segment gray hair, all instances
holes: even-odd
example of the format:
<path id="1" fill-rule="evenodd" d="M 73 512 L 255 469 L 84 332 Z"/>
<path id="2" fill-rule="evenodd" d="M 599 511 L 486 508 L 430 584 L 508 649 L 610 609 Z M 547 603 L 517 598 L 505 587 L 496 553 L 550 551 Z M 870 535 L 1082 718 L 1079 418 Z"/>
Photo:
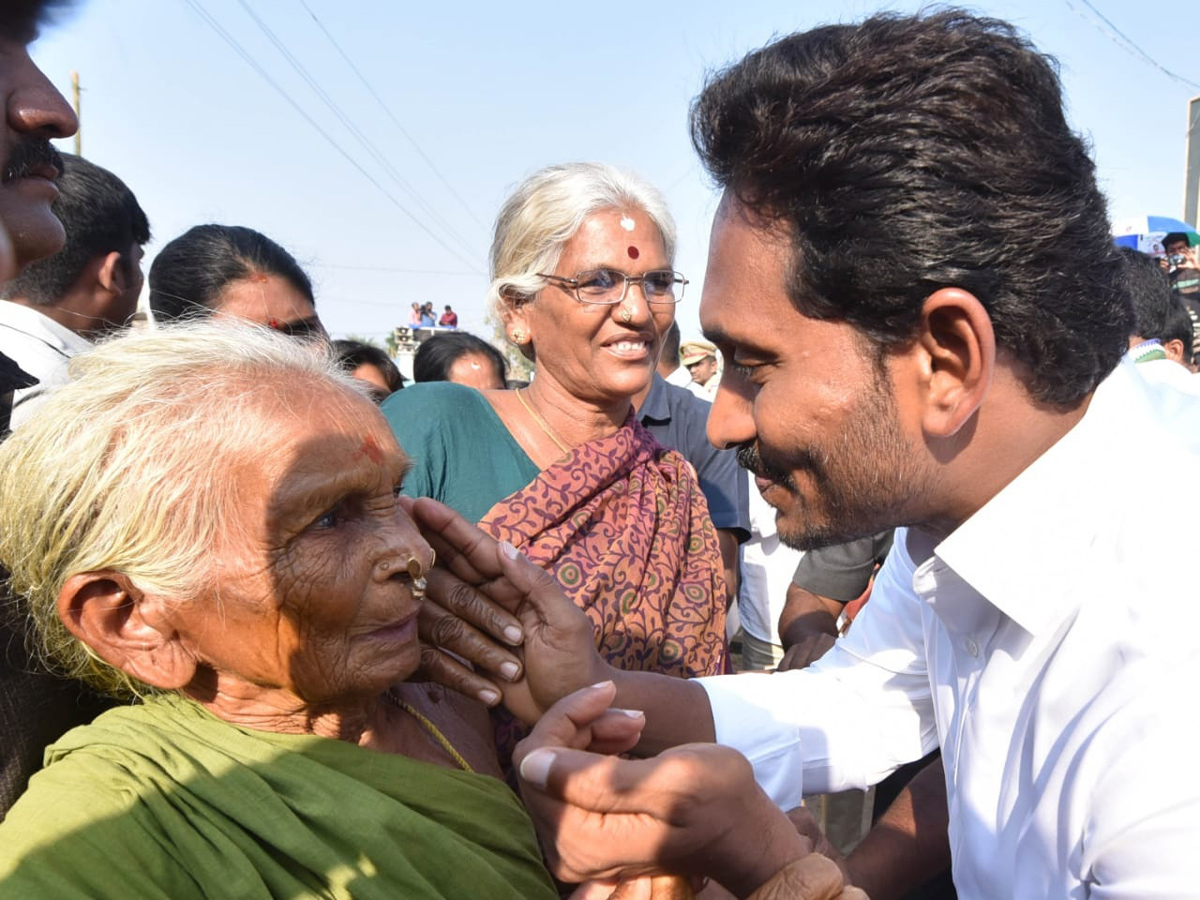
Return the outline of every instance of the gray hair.
<path id="1" fill-rule="evenodd" d="M 227 538 L 238 488 L 230 470 L 268 437 L 272 421 L 297 402 L 295 390 L 333 388 L 320 402 L 355 402 L 351 394 L 364 395 L 359 383 L 343 372 L 327 347 L 295 340 L 244 322 L 209 321 L 130 333 L 106 342 L 69 362 L 70 382 L 54 392 L 23 427 L 0 445 L 0 561 L 10 572 L 13 592 L 26 603 L 38 652 L 50 666 L 115 696 L 145 693 L 146 687 L 100 660 L 68 631 L 57 615 L 57 598 L 71 575 L 108 569 L 125 575 L 142 590 L 186 602 L 202 595 L 213 581 L 214 551 Z"/>
<path id="2" fill-rule="evenodd" d="M 676 238 L 675 224 L 662 193 L 637 175 L 606 164 L 581 162 L 556 165 L 545 168 L 526 178 L 503 205 L 497 217 L 490 257 L 492 281 L 488 293 L 488 307 L 498 315 L 508 301 L 535 297 L 546 284 L 536 273 L 552 272 L 560 259 L 563 248 L 590 215 L 608 209 L 644 211 L 659 231 L 667 258 L 673 264 Z"/>

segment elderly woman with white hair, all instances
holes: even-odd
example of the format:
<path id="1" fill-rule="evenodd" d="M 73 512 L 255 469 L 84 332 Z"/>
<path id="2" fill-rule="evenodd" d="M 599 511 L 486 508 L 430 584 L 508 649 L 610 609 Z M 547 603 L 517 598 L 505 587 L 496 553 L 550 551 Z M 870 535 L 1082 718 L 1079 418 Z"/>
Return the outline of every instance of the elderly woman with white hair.
<path id="1" fill-rule="evenodd" d="M 408 682 L 422 660 L 417 621 L 426 585 L 454 576 L 432 567 L 434 553 L 396 496 L 410 464 L 377 409 L 328 353 L 249 326 L 208 324 L 122 337 L 72 361 L 72 377 L 25 427 L 0 447 L 0 559 L 29 615 L 43 656 L 63 672 L 110 694 L 139 702 L 110 711 L 59 739 L 0 829 L 0 882 L 7 897 L 284 897 L 555 898 L 529 820 L 500 775 L 484 705 L 438 687 Z M 519 666 L 517 656 L 495 656 L 493 669 Z M 493 634 L 518 624 L 510 618 L 489 623 Z"/>
<path id="2" fill-rule="evenodd" d="M 557 578 L 573 601 L 588 614 L 603 656 L 617 667 L 687 676 L 715 675 L 723 669 L 725 602 L 724 570 L 717 536 L 693 469 L 678 452 L 664 449 L 639 422 L 633 401 L 650 387 L 662 344 L 688 280 L 673 269 L 675 226 L 660 192 L 636 176 L 603 164 L 577 163 L 547 167 L 522 181 L 499 212 L 492 246 L 489 300 L 511 343 L 537 366 L 528 388 L 479 392 L 454 384 L 419 384 L 389 398 L 382 408 L 414 466 L 404 492 L 439 499 L 495 537 L 511 543 Z M 497 738 L 502 751 L 514 743 L 515 729 L 501 721 Z"/>

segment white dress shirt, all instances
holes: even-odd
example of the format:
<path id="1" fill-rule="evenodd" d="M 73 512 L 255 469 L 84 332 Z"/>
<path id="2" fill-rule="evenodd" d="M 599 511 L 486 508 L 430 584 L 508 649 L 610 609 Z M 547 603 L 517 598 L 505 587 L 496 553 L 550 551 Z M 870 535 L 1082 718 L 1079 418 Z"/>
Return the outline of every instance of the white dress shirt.
<path id="1" fill-rule="evenodd" d="M 38 384 L 14 392 L 11 426 L 14 430 L 27 420 L 50 389 L 68 382 L 67 363 L 71 357 L 91 348 L 92 344 L 86 339 L 33 308 L 9 301 L 0 301 L 0 351 L 12 359 L 25 371 L 39 380 Z"/>
<path id="2" fill-rule="evenodd" d="M 936 548 L 920 550 L 921 534 L 900 532 L 868 603 L 847 636 L 808 671 L 705 679 L 719 740 L 748 754 L 763 785 L 782 806 L 795 805 L 801 794 L 866 786 L 940 743 L 946 772 L 956 888 L 962 898 L 1155 898 L 1200 896 L 1191 856 L 1200 845 L 1200 778 L 1192 776 L 1200 730 L 1195 696 L 1200 682 L 1200 619 L 1195 588 L 1196 539 L 1188 491 L 1200 460 L 1200 398 L 1166 385 L 1149 384 L 1125 361 L 1096 391 L 1085 417 L 1068 433 Z"/>
<path id="3" fill-rule="evenodd" d="M 777 532 L 775 510 L 764 500 L 755 483 L 753 474 L 744 470 L 741 474 L 749 481 L 749 510 L 751 538 L 740 547 L 740 569 L 738 607 L 741 624 L 745 631 L 760 641 L 779 646 L 780 642 L 777 625 L 786 602 L 787 592 L 803 552 L 783 545 Z"/>

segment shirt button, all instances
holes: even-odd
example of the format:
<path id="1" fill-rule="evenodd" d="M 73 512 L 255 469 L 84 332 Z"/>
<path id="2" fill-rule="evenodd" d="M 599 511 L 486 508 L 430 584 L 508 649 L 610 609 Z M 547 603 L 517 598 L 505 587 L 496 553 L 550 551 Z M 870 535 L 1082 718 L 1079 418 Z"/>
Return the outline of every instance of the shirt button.
<path id="1" fill-rule="evenodd" d="M 968 638 L 965 643 L 965 648 L 968 654 L 973 657 L 977 657 L 979 653 L 979 648 L 976 642 L 972 639 Z"/>

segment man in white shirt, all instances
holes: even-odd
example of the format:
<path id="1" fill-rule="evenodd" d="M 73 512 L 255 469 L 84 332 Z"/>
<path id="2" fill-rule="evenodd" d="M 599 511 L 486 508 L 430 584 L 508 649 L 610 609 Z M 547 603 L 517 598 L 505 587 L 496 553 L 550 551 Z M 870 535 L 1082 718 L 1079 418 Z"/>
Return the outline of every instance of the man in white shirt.
<path id="1" fill-rule="evenodd" d="M 32 1 L 0 4 L 0 92 L 4 113 L 0 128 L 0 223 L 8 233 L 0 259 L 0 278 L 6 278 L 36 259 L 55 253 L 63 244 L 63 229 L 50 208 L 57 191 L 54 183 L 62 168 L 50 139 L 72 135 L 78 123 L 69 105 L 32 61 L 27 49 L 51 3 Z M 0 397 L 0 434 L 6 431 L 11 402 L 8 389 L 30 381 L 12 365 L 4 365 L 6 375 Z"/>
<path id="2" fill-rule="evenodd" d="M 11 427 L 17 428 L 31 415 L 50 388 L 67 381 L 67 360 L 90 347 L 94 340 L 125 325 L 135 311 L 144 276 L 141 269 L 142 247 L 151 237 L 147 218 L 130 189 L 110 172 L 82 158 L 64 153 L 59 159 L 62 170 L 52 211 L 62 224 L 66 238 L 63 248 L 49 257 L 31 262 L 14 278 L 0 287 L 0 350 L 39 380 L 35 386 L 15 391 Z"/>
<path id="3" fill-rule="evenodd" d="M 785 37 L 716 76 L 693 107 L 693 139 L 724 193 L 714 224 L 700 320 L 726 359 L 726 373 L 708 422 L 714 444 L 740 447 L 789 544 L 808 549 L 907 524 L 850 635 L 807 671 L 686 681 L 608 670 L 587 654 L 577 617 L 543 611 L 526 628 L 528 687 L 539 709 L 566 690 L 611 679 L 564 699 L 517 751 L 523 791 L 561 875 L 580 878 L 651 867 L 714 875 L 739 896 L 816 897 L 793 867 L 809 848 L 765 797 L 787 808 L 803 792 L 865 786 L 940 744 L 944 758 L 954 876 L 961 897 L 1190 897 L 1198 894 L 1190 860 L 1200 834 L 1200 781 L 1190 773 L 1199 729 L 1191 712 L 1200 675 L 1200 623 L 1191 576 L 1191 525 L 1186 504 L 1143 506 L 1143 498 L 1169 496 L 1200 466 L 1200 399 L 1164 385 L 1150 385 L 1122 361 L 1133 320 L 1093 163 L 1065 120 L 1055 69 L 1008 25 L 952 10 L 925 16 L 885 16 Z M 601 758 L 579 749 L 606 702 L 645 713 L 638 762 Z M 547 624 L 580 637 L 569 655 L 538 634 Z M 764 794 L 747 786 L 750 769 L 726 748 L 680 743 L 715 741 L 743 751 Z"/>

